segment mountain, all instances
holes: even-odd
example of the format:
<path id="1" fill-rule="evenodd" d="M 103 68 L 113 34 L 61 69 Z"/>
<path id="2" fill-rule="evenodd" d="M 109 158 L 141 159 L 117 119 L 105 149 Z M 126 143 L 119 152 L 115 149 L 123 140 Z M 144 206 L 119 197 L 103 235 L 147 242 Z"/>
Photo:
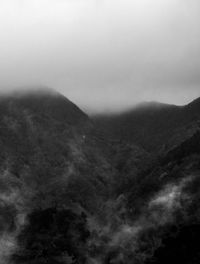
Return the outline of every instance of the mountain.
<path id="1" fill-rule="evenodd" d="M 0 97 L 0 258 L 2 264 L 98 264 L 165 263 L 176 259 L 177 263 L 194 264 L 199 257 L 199 240 L 200 212 L 198 206 L 200 199 L 199 191 L 200 181 L 200 162 L 199 99 L 184 107 L 154 103 L 146 103 L 134 110 L 117 116 L 90 118 L 66 97 L 52 90 L 45 89 L 36 91 L 14 93 Z M 194 247 L 189 246 L 194 242 Z"/>
<path id="2" fill-rule="evenodd" d="M 32 114 L 42 116 L 47 116 L 61 122 L 66 122 L 72 125 L 74 125 L 84 121 L 88 120 L 87 115 L 81 111 L 78 107 L 65 97 L 57 92 L 51 89 L 46 88 L 40 90 L 22 91 L 16 92 L 9 95 L 2 96 L 0 99 L 0 113 L 2 114 L 6 111 L 14 111 L 14 109 L 30 112 Z"/>
<path id="3" fill-rule="evenodd" d="M 110 182 L 113 174 L 111 166 L 105 159 L 92 134 L 92 123 L 86 114 L 61 94 L 47 90 L 41 90 L 7 95 L 0 98 L 0 210 L 1 217 L 0 238 L 0 244 L 5 246 L 0 248 L 0 259 L 6 263 L 10 260 L 11 252 L 16 251 L 12 256 L 14 263 L 40 263 L 44 257 L 50 262 L 57 263 L 57 258 L 62 259 L 62 255 L 67 246 L 69 254 L 80 260 L 84 254 L 80 253 L 84 248 L 84 238 L 79 240 L 77 236 L 87 236 L 86 217 L 94 213 L 109 197 Z M 58 226 L 63 221 L 67 223 L 65 227 Z M 55 225 L 51 227 L 51 221 L 55 220 Z M 78 243 L 83 249 L 77 248 Z M 74 230 L 74 234 L 68 234 Z M 45 236 L 41 238 L 41 232 Z"/>
<path id="4" fill-rule="evenodd" d="M 99 115 L 94 117 L 93 119 L 96 123 L 100 129 L 104 130 L 105 135 L 107 135 L 111 138 L 115 138 L 123 140 L 127 142 L 135 144 L 142 147 L 148 151 L 153 152 L 160 150 L 162 148 L 169 148 L 168 143 L 170 146 L 170 140 L 176 135 L 180 134 L 179 131 L 185 129 L 188 131 L 190 128 L 194 130 L 194 126 L 199 126 L 198 122 L 200 119 L 200 99 L 198 99 L 185 106 L 179 106 L 157 103 L 153 102 L 149 103 L 144 103 L 140 105 L 134 109 L 124 113 L 111 115 L 108 116 L 104 115 Z"/>

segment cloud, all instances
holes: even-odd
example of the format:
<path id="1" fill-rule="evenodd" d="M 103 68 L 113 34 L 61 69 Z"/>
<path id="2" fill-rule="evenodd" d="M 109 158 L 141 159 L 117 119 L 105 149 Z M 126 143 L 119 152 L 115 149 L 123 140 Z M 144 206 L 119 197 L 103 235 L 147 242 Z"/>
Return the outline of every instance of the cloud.
<path id="1" fill-rule="evenodd" d="M 0 52 L 0 69 L 1 73 L 0 84 L 1 89 L 17 86 L 48 85 L 57 89 L 85 109 L 99 111 L 110 108 L 115 109 L 128 107 L 140 101 L 147 100 L 157 100 L 172 103 L 183 104 L 199 96 L 200 72 L 199 54 L 200 36 L 199 1 L 173 0 L 106 0 L 102 1 L 96 0 L 58 0 L 32 0 L 28 1 L 2 0 L 0 4 L 0 31 L 1 35 Z"/>

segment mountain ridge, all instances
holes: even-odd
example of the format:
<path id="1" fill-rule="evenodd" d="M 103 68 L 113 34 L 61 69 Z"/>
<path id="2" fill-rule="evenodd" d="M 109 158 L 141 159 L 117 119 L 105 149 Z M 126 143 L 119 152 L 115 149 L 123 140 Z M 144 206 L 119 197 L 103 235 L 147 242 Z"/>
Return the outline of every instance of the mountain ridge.
<path id="1" fill-rule="evenodd" d="M 98 264 L 124 264 L 139 263 L 145 264 L 152 263 L 155 255 L 157 263 L 162 259 L 162 242 L 166 245 L 164 253 L 172 250 L 166 236 L 172 235 L 171 239 L 175 244 L 180 235 L 185 242 L 189 236 L 185 226 L 189 225 L 191 231 L 198 230 L 200 219 L 199 205 L 200 145 L 200 133 L 198 129 L 198 108 L 192 106 L 183 117 L 182 112 L 170 107 L 156 107 L 156 111 L 142 111 L 135 120 L 134 125 L 138 125 L 137 129 L 139 139 L 143 140 L 144 132 L 148 135 L 147 142 L 165 145 L 161 152 L 159 148 L 152 153 L 129 139 L 126 133 L 118 138 L 113 133 L 109 138 L 96 121 L 92 120 L 75 105 L 63 96 L 41 91 L 15 95 L 0 100 L 0 243 L 0 258 L 4 264 Z M 194 259 L 199 253 L 199 243 L 194 251 L 190 252 L 189 247 L 184 250 Z M 121 127 L 132 135 L 132 123 L 130 127 Z M 175 255 L 178 259 L 177 250 L 169 256 L 169 263 Z M 125 118 L 119 125 L 124 125 L 131 119 Z M 174 226 L 178 228 L 177 234 L 173 232 Z M 187 260 L 183 260 L 182 264 L 190 264 Z M 181 118 L 177 126 L 177 120 Z"/>
<path id="2" fill-rule="evenodd" d="M 199 120 L 200 118 L 200 98 L 199 98 L 184 106 L 169 105 L 169 104 L 152 103 L 143 105 L 130 111 L 124 112 L 120 114 L 105 116 L 107 115 L 101 115 L 93 117 L 94 122 L 96 122 L 97 126 L 104 131 L 105 135 L 106 135 L 127 141 L 143 147 L 144 148 L 149 151 L 158 150 L 164 144 L 166 144 L 178 129 L 182 128 Z"/>
<path id="3" fill-rule="evenodd" d="M 79 122 L 89 120 L 88 116 L 78 107 L 63 95 L 51 89 L 46 88 L 41 90 L 22 91 L 18 91 L 14 93 L 7 94 L 0 97 L 0 111 L 4 111 L 6 108 L 11 110 L 14 107 L 23 109 L 29 111 L 33 113 L 37 113 L 41 115 L 48 115 L 56 119 L 64 122 L 65 121 L 75 124 Z"/>

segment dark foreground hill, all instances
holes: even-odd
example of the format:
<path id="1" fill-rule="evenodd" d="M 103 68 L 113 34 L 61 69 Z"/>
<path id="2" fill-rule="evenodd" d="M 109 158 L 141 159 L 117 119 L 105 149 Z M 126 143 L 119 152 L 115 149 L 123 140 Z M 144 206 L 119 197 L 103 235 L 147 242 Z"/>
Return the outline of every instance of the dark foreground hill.
<path id="1" fill-rule="evenodd" d="M 199 124 L 196 122 L 200 120 L 200 99 L 198 99 L 185 106 L 180 106 L 170 105 L 152 102 L 153 103 L 145 103 L 130 111 L 120 114 L 115 114 L 108 116 L 104 116 L 102 115 L 94 117 L 95 121 L 101 130 L 102 128 L 109 137 L 120 139 L 141 146 L 145 149 L 151 152 L 154 151 L 158 151 L 162 147 L 168 148 L 170 146 L 170 142 L 176 135 L 176 140 L 179 134 L 183 134 L 184 129 L 186 134 L 197 128 L 195 127 Z M 180 129 L 182 132 L 180 133 Z"/>
<path id="2" fill-rule="evenodd" d="M 134 125 L 127 126 L 127 134 L 109 138 L 99 126 L 103 120 L 97 125 L 75 105 L 63 96 L 53 91 L 45 90 L 38 92 L 11 94 L 0 98 L 0 260 L 2 264 L 123 264 L 169 263 L 175 259 L 178 264 L 199 264 L 199 240 L 200 212 L 198 207 L 200 200 L 200 133 L 198 127 L 199 99 L 186 107 L 179 108 L 174 106 L 149 105 L 137 110 L 136 126 L 138 135 L 143 133 L 142 121 L 149 130 L 148 139 L 155 143 L 158 135 L 160 145 L 169 144 L 162 152 L 149 153 L 134 140 L 126 137 L 131 132 Z M 171 139 L 168 134 L 172 130 L 177 131 Z M 146 114 L 151 116 L 150 123 L 147 122 Z M 143 140 L 141 146 L 150 149 Z M 164 130 L 168 131 L 163 137 Z"/>
<path id="3" fill-rule="evenodd" d="M 65 97 L 55 92 L 45 90 L 39 92 L 21 93 L 4 96 L 0 99 L 0 188 L 1 225 L 0 230 L 2 237 L 0 255 L 2 261 L 7 261 L 7 256 L 13 252 L 13 261 L 17 263 L 47 263 L 41 260 L 56 263 L 57 258 L 61 259 L 66 250 L 73 252 L 74 258 L 81 259 L 78 243 L 82 244 L 85 238 L 76 238 L 76 234 L 71 234 L 72 239 L 68 233 L 74 229 L 71 222 L 82 232 L 87 234 L 85 220 L 86 214 L 92 214 L 104 201 L 108 199 L 109 189 L 108 175 L 112 176 L 112 170 L 96 146 L 90 131 L 92 126 L 88 116 Z M 28 227 L 22 228 L 26 223 Z M 67 233 L 63 235 L 64 229 Z M 60 225 L 57 227 L 57 220 Z"/>

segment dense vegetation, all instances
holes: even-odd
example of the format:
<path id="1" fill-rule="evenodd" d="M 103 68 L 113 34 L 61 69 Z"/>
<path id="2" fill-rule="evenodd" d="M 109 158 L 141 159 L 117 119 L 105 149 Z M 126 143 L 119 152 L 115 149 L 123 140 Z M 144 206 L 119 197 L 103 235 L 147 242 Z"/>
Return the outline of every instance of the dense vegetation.
<path id="1" fill-rule="evenodd" d="M 112 136 L 113 130 L 106 131 L 93 121 L 72 103 L 62 96 L 53 92 L 46 91 L 38 93 L 22 94 L 3 97 L 0 101 L 0 223 L 0 257 L 3 264 L 73 264 L 92 264 L 167 263 L 175 259 L 177 263 L 199 263 L 199 231 L 200 211 L 198 206 L 200 201 L 200 154 L 199 105 L 198 100 L 186 107 L 187 117 L 178 123 L 174 120 L 180 118 L 179 110 L 175 107 L 156 106 L 156 110 L 151 106 L 151 116 L 145 114 L 146 109 L 142 110 L 142 120 L 138 116 L 136 125 L 149 119 L 149 126 L 154 127 L 152 131 L 145 131 L 152 139 L 151 144 L 159 143 L 158 150 L 151 152 L 145 142 L 151 139 L 139 137 L 145 140 L 137 146 L 138 142 L 132 140 L 125 134 L 120 134 L 120 138 Z M 163 124 L 157 124 L 158 129 L 151 124 L 158 115 Z M 168 125 L 164 124 L 164 119 L 174 116 Z M 166 130 L 167 136 L 163 137 L 162 129 Z M 158 136 L 157 142 L 151 132 Z M 148 129 L 145 123 L 143 129 Z"/>

